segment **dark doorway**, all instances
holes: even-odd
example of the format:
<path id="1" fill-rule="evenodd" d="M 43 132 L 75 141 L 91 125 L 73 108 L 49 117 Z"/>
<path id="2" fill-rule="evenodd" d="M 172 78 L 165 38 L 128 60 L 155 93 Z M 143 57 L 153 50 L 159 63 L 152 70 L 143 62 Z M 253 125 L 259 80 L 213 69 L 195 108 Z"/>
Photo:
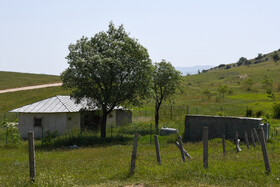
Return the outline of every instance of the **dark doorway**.
<path id="1" fill-rule="evenodd" d="M 100 128 L 100 112 L 98 111 L 84 111 L 82 112 L 81 113 L 81 128 L 84 129 L 95 131 L 98 131 Z"/>

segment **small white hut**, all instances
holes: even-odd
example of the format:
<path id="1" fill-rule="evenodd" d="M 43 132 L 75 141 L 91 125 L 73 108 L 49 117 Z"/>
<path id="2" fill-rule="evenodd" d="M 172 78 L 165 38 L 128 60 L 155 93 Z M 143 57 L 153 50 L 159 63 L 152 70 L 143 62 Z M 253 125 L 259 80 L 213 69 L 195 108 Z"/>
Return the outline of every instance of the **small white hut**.
<path id="1" fill-rule="evenodd" d="M 63 96 L 59 95 L 61 96 L 56 96 L 21 107 L 10 111 L 11 112 L 19 112 L 19 131 L 22 138 L 27 138 L 27 133 L 30 131 L 34 131 L 35 138 L 41 138 L 44 131 L 48 130 L 50 131 L 54 131 L 61 135 L 65 133 L 70 133 L 73 129 L 88 128 L 94 130 L 99 129 L 100 115 L 100 110 L 95 106 L 89 109 L 86 105 L 86 102 L 82 102 L 81 104 L 76 104 L 73 99 L 70 98 L 70 96 Z M 126 110 L 122 107 L 116 107 L 107 118 L 107 127 L 115 126 L 119 126 L 125 123 L 132 123 L 132 113 L 130 110 Z"/>

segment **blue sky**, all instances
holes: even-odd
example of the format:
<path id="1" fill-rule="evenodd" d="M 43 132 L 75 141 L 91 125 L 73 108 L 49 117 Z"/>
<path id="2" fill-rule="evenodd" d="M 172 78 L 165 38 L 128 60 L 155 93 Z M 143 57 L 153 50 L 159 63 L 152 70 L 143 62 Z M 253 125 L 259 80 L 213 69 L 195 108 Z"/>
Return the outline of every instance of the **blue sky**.
<path id="1" fill-rule="evenodd" d="M 240 57 L 253 58 L 259 53 L 267 53 L 280 48 L 280 26 L 279 22 L 280 14 L 280 1 L 265 0 L 233 0 L 229 1 L 219 0 L 174 1 L 154 0 L 143 0 L 139 1 L 125 0 L 106 0 L 102 1 L 86 0 L 77 1 L 72 0 L 46 1 L 25 0 L 27 1 L 0 0 L 0 71 L 8 71 L 53 74 L 58 75 L 68 67 L 66 59 L 69 44 L 74 43 L 83 36 L 91 37 L 98 32 L 107 30 L 109 22 L 112 20 L 116 26 L 123 24 L 130 36 L 138 39 L 141 44 L 148 49 L 151 59 L 155 62 L 165 59 L 175 66 L 186 67 L 200 65 L 216 65 L 236 62 Z"/>

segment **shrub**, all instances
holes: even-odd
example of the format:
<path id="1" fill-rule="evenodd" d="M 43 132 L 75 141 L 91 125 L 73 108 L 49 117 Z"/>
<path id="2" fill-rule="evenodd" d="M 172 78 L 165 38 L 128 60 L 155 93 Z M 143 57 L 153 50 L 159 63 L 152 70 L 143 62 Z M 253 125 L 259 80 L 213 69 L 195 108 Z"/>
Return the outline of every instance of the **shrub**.
<path id="1" fill-rule="evenodd" d="M 274 116 L 275 118 L 280 119 L 280 102 L 274 102 L 273 106 L 273 110 Z"/>
<path id="2" fill-rule="evenodd" d="M 276 62 L 280 59 L 277 53 L 275 51 L 274 54 L 272 57 L 274 62 Z"/>
<path id="3" fill-rule="evenodd" d="M 243 64 L 245 65 L 249 65 L 252 64 L 251 61 L 247 61 Z"/>
<path id="4" fill-rule="evenodd" d="M 254 82 L 251 78 L 249 78 L 245 80 L 244 83 L 247 91 L 249 91 L 253 88 Z"/>
<path id="5" fill-rule="evenodd" d="M 230 69 L 232 67 L 230 65 L 226 65 L 225 69 Z"/>
<path id="6" fill-rule="evenodd" d="M 257 111 L 256 113 L 256 117 L 258 117 L 258 118 L 262 116 L 263 116 L 263 111 L 259 110 L 261 111 Z"/>
<path id="7" fill-rule="evenodd" d="M 43 138 L 42 136 L 42 144 L 49 144 L 50 143 L 52 139 L 56 138 L 58 136 L 58 132 L 56 131 L 51 131 L 47 130 L 47 132 L 46 130 Z"/>
<path id="8" fill-rule="evenodd" d="M 254 64 L 257 64 L 263 62 L 262 60 L 255 60 Z"/>
<path id="9" fill-rule="evenodd" d="M 18 130 L 18 123 L 14 122 L 4 122 L 2 123 L 3 127 L 7 129 L 7 143 L 14 144 L 12 145 L 17 145 L 21 143 L 21 137 Z"/>
<path id="10" fill-rule="evenodd" d="M 270 120 L 272 115 L 270 113 L 266 113 L 263 117 L 262 115 L 263 121 L 263 123 L 270 123 Z"/>
<path id="11" fill-rule="evenodd" d="M 208 89 L 204 89 L 202 92 L 208 99 L 209 101 L 210 99 L 213 94 L 214 93 L 211 93 Z"/>
<path id="12" fill-rule="evenodd" d="M 272 98 L 270 99 L 275 100 L 275 96 L 274 93 L 271 93 L 270 95 L 269 93 L 267 97 Z"/>
<path id="13" fill-rule="evenodd" d="M 269 59 L 270 58 L 265 58 L 265 61 L 268 61 Z"/>
<path id="14" fill-rule="evenodd" d="M 257 57 L 256 56 L 255 60 L 259 60 L 260 59 L 263 57 L 261 53 L 259 53 Z"/>
<path id="15" fill-rule="evenodd" d="M 246 112 L 246 117 L 252 117 L 253 115 L 253 110 L 252 109 L 248 109 L 247 107 Z"/>
<path id="16" fill-rule="evenodd" d="M 221 64 L 217 67 L 220 68 L 227 66 L 224 64 Z"/>
<path id="17" fill-rule="evenodd" d="M 248 62 L 247 58 L 241 57 L 237 63 L 237 66 L 240 66 L 247 63 Z"/>

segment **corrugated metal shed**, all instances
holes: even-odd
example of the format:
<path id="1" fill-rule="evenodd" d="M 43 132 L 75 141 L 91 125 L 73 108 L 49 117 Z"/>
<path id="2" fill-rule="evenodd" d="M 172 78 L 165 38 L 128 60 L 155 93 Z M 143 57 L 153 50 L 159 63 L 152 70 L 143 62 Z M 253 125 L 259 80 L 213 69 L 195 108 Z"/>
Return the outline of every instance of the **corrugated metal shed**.
<path id="1" fill-rule="evenodd" d="M 41 101 L 35 102 L 35 103 L 11 110 L 10 112 L 32 113 L 51 113 L 78 112 L 82 109 L 93 110 L 98 110 L 97 106 L 93 106 L 89 109 L 87 105 L 87 101 L 85 100 L 79 104 L 76 104 L 73 99 L 70 98 L 70 96 L 63 96 L 59 95 Z M 114 109 L 123 109 L 123 107 L 117 107 Z"/>

